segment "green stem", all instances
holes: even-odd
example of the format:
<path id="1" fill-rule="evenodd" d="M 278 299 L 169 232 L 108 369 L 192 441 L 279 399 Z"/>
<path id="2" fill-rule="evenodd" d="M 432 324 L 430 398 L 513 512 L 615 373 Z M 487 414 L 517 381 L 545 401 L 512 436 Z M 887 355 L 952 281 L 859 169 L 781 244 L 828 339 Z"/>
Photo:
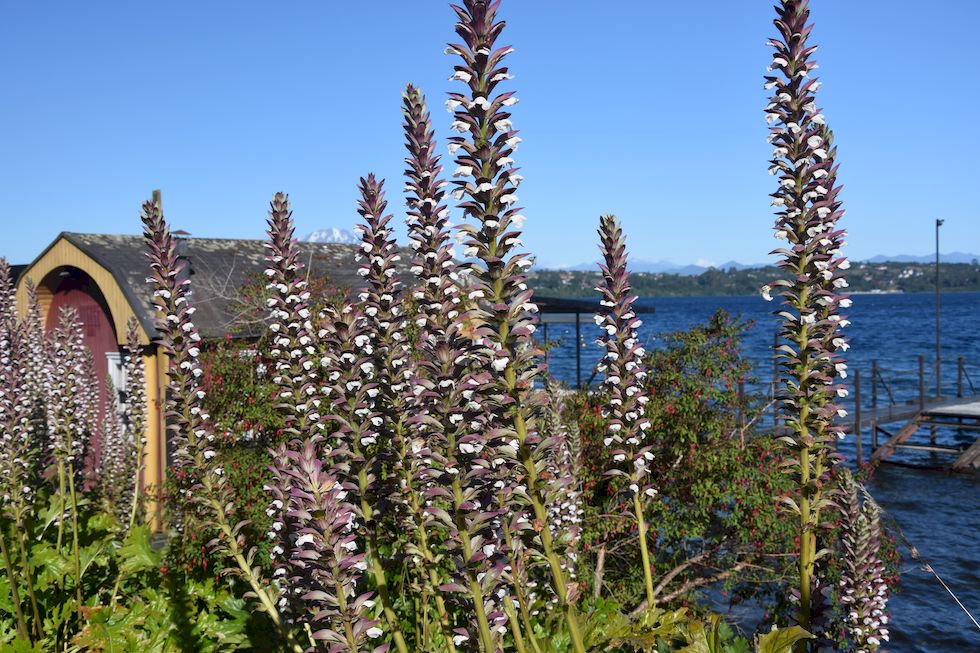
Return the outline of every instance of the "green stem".
<path id="1" fill-rule="evenodd" d="M 526 599 L 521 592 L 516 593 L 518 601 L 518 606 L 523 623 L 528 632 L 528 637 L 532 647 L 536 653 L 543 653 L 541 648 L 534 633 L 533 625 L 529 611 L 526 603 Z"/>
<path id="2" fill-rule="evenodd" d="M 11 598 L 14 605 L 17 622 L 17 627 L 18 635 L 24 640 L 33 642 L 30 638 L 21 607 L 21 603 L 18 588 L 18 580 L 14 573 L 10 555 L 6 541 L 6 523 L 0 524 L 0 552 L 2 555 L 10 586 Z"/>
<path id="3" fill-rule="evenodd" d="M 144 467 L 142 464 L 143 450 L 142 444 L 138 446 L 136 459 L 140 462 L 136 470 L 133 493 L 132 504 L 127 529 L 127 533 L 131 532 L 136 523 L 139 508 L 141 489 L 140 491 L 141 478 Z"/>
<path id="4" fill-rule="evenodd" d="M 58 468 L 59 490 L 58 495 L 60 512 L 58 518 L 57 549 L 60 555 L 63 539 L 65 504 L 65 473 L 63 459 L 60 455 L 58 458 Z"/>
<path id="5" fill-rule="evenodd" d="M 524 642 L 520 627 L 520 623 L 510 596 L 504 596 L 504 610 L 507 615 L 509 624 L 514 641 L 515 647 L 518 653 L 527 653 L 527 649 Z"/>
<path id="6" fill-rule="evenodd" d="M 76 587 L 76 609 L 80 627 L 83 622 L 82 606 L 83 606 L 81 583 L 82 585 L 82 575 L 80 559 L 79 532 L 77 497 L 74 481 L 74 472 L 68 475 L 68 481 L 72 513 L 73 545 L 72 557 L 75 571 Z"/>
<path id="7" fill-rule="evenodd" d="M 230 527 L 223 507 L 219 501 L 210 498 L 211 507 L 216 516 L 216 521 L 226 540 L 230 556 L 234 559 L 246 581 L 279 632 L 286 638 L 289 648 L 295 653 L 303 653 L 305 648 L 297 642 L 291 630 L 284 627 L 281 616 L 272 598 L 260 582 L 255 571 L 245 558 L 240 549 L 237 540 Z M 205 477 L 204 485 L 208 497 L 214 497 L 213 486 L 209 479 Z"/>
<path id="8" fill-rule="evenodd" d="M 647 538 L 647 531 L 641 498 L 638 492 L 633 495 L 634 508 L 638 529 L 641 558 L 644 574 L 648 610 L 653 610 L 656 604 L 650 559 Z"/>
<path id="9" fill-rule="evenodd" d="M 447 653 L 457 653 L 453 640 L 453 632 L 445 602 L 439 589 L 439 581 L 435 557 L 429 544 L 424 520 L 422 516 L 424 508 L 420 502 L 421 493 L 414 488 L 414 481 L 407 465 L 403 465 L 402 479 L 406 489 L 405 494 L 408 498 L 412 512 L 415 517 L 418 547 L 428 571 L 422 574 L 423 583 L 427 583 L 424 589 L 435 597 L 437 616 L 445 638 Z M 407 440 L 403 422 L 399 421 L 397 427 L 397 441 L 401 443 L 401 461 L 407 461 L 409 454 L 406 447 Z M 428 609 L 423 606 L 426 627 L 428 627 Z M 428 634 L 421 640 L 428 644 Z"/>
<path id="10" fill-rule="evenodd" d="M 438 589 L 438 578 L 437 573 L 431 565 L 429 571 L 429 577 L 430 583 L 434 589 L 437 614 L 441 627 L 443 631 L 446 644 L 446 648 L 449 653 L 456 653 L 456 648 L 453 639 L 453 631 L 444 599 Z"/>
<path id="11" fill-rule="evenodd" d="M 140 491 L 141 475 L 143 468 L 141 463 L 136 470 L 132 502 L 126 533 L 131 533 L 136 523 L 140 498 Z M 116 578 L 110 600 L 110 606 L 115 606 L 122 578 L 122 570 L 120 569 Z M 142 462 L 142 443 L 137 448 L 137 460 Z"/>
<path id="12" fill-rule="evenodd" d="M 392 634 L 392 638 L 399 653 L 408 653 L 408 648 L 404 636 L 401 631 L 399 619 L 392 606 L 388 590 L 386 575 L 380 559 L 380 554 L 377 544 L 377 534 L 373 524 L 373 507 L 367 498 L 368 478 L 366 469 L 362 466 L 357 473 L 359 483 L 361 511 L 365 529 L 367 533 L 366 544 L 366 553 L 381 603 L 385 619 Z M 356 448 L 354 453 L 359 453 Z"/>
<path id="13" fill-rule="evenodd" d="M 511 585 L 517 600 L 517 604 L 522 623 L 527 631 L 527 638 L 536 653 L 542 653 L 534 632 L 533 624 L 530 618 L 526 603 L 526 598 L 523 586 L 517 580 L 517 562 L 512 559 L 510 564 L 515 568 L 511 575 Z M 514 545 L 513 534 L 506 521 L 504 525 L 505 542 L 510 550 L 514 551 Z M 505 600 L 509 600 L 508 596 Z"/>
<path id="14" fill-rule="evenodd" d="M 23 564 L 26 583 L 31 604 L 33 620 L 32 624 L 35 637 L 39 640 L 42 638 L 42 624 L 36 596 L 27 545 L 27 533 L 21 522 L 17 527 L 19 532 L 18 543 Z"/>
<path id="15" fill-rule="evenodd" d="M 555 548 L 537 472 L 537 464 L 534 460 L 530 448 L 525 445 L 528 432 L 519 395 L 515 392 L 516 374 L 513 366 L 509 364 L 505 371 L 505 375 L 510 393 L 517 403 L 515 411 L 515 431 L 520 444 L 519 451 L 520 461 L 527 475 L 527 487 L 536 519 L 541 524 L 540 535 L 543 551 L 548 561 L 555 593 L 563 610 L 573 649 L 577 653 L 586 652 L 578 621 L 577 611 L 573 603 L 567 600 L 567 584 L 560 560 Z M 506 333 L 506 327 L 501 330 Z"/>
<path id="16" fill-rule="evenodd" d="M 335 586 L 335 592 L 338 602 L 338 608 L 342 616 L 345 633 L 348 645 L 350 651 L 354 652 L 358 651 L 357 642 L 354 634 L 352 625 L 348 619 L 346 595 L 342 583 L 336 581 Z M 334 572 L 335 579 L 341 577 L 341 571 L 335 567 Z"/>
<path id="17" fill-rule="evenodd" d="M 457 475 L 453 475 L 452 483 L 454 510 L 454 520 L 457 526 L 458 538 L 462 546 L 463 564 L 466 569 L 470 592 L 479 631 L 481 649 L 493 653 L 496 649 L 485 610 L 483 590 L 470 563 L 473 553 L 471 546 L 471 537 L 465 521 L 465 512 L 462 507 L 463 499 L 462 487 Z M 450 438 L 450 442 L 454 444 L 454 438 Z"/>

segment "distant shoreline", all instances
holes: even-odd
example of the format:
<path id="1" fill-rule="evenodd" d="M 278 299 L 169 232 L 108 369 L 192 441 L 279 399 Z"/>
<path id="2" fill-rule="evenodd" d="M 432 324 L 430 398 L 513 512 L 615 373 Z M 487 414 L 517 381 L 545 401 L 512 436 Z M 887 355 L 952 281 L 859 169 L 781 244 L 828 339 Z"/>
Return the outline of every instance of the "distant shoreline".
<path id="1" fill-rule="evenodd" d="M 727 270 L 711 269 L 696 275 L 639 272 L 630 275 L 634 294 L 645 297 L 751 296 L 759 294 L 763 286 L 784 275 L 775 267 L 737 269 L 731 268 Z M 935 264 L 890 262 L 886 263 L 854 263 L 846 278 L 850 285 L 847 291 L 854 295 L 879 294 L 927 293 L 935 291 Z M 534 270 L 528 274 L 528 284 L 539 295 L 560 298 L 596 297 L 594 288 L 600 280 L 598 269 L 594 271 Z M 940 277 L 943 293 L 980 291 L 980 264 L 944 263 L 940 265 Z"/>

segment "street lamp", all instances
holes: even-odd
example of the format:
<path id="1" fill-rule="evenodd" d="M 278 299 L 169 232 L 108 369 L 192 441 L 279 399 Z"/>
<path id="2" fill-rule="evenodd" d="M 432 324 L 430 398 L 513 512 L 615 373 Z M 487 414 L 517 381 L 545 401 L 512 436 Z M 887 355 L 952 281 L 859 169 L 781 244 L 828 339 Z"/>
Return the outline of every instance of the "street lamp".
<path id="1" fill-rule="evenodd" d="M 935 318 L 936 322 L 935 327 L 935 331 L 936 385 L 936 395 L 937 399 L 942 397 L 941 384 L 941 337 L 940 314 L 941 309 L 940 296 L 940 261 L 939 238 L 940 228 L 944 223 L 944 219 L 936 219 L 935 224 L 936 259 L 935 266 L 935 297 L 936 311 Z"/>

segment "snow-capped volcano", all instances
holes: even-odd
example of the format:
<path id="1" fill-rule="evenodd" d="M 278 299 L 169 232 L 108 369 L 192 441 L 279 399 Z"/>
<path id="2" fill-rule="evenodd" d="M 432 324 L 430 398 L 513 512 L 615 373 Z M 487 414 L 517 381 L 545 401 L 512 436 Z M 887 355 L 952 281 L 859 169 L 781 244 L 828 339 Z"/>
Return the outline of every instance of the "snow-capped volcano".
<path id="1" fill-rule="evenodd" d="M 314 231 L 303 239 L 304 241 L 318 243 L 356 244 L 360 242 L 359 238 L 351 232 L 344 229 L 334 228 L 327 228 Z"/>

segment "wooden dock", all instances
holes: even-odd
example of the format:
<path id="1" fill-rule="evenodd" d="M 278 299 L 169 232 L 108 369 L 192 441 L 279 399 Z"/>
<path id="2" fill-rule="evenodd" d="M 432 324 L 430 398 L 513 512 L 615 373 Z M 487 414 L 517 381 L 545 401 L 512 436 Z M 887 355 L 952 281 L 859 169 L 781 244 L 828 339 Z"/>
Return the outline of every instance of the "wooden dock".
<path id="1" fill-rule="evenodd" d="M 936 428 L 945 427 L 965 431 L 971 430 L 980 432 L 980 394 L 967 397 L 947 398 L 927 398 L 909 403 L 855 411 L 850 421 L 840 424 L 847 433 L 860 433 L 869 426 L 872 431 L 872 453 L 870 461 L 874 463 L 883 461 L 900 449 L 904 449 L 954 454 L 957 458 L 950 468 L 959 471 L 980 468 L 980 438 L 970 447 L 959 447 L 937 444 L 934 435 Z M 928 444 L 917 444 L 909 441 L 924 427 L 928 427 L 932 436 Z M 879 445 L 879 438 L 882 434 L 888 438 Z M 894 429 L 894 424 L 901 424 L 900 428 Z"/>

